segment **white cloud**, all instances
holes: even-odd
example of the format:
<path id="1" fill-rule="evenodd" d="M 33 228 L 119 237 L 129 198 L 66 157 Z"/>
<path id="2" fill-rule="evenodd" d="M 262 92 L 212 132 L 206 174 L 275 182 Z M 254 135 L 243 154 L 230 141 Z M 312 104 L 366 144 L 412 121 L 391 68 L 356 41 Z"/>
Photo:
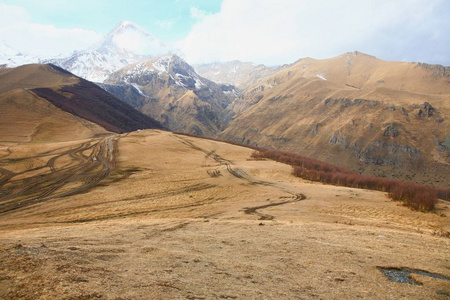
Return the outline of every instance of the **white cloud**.
<path id="1" fill-rule="evenodd" d="M 101 35 L 93 31 L 77 28 L 58 28 L 53 25 L 39 24 L 32 22 L 30 17 L 25 10 L 20 7 L 12 5 L 8 5 L 0 3 L 0 42 L 5 42 L 12 47 L 18 50 L 29 54 L 38 55 L 46 57 L 71 52 L 74 50 L 81 50 L 86 48 L 97 42 L 101 39 Z"/>
<path id="2" fill-rule="evenodd" d="M 191 7 L 190 10 L 190 14 L 193 19 L 198 20 L 204 20 L 209 14 L 207 12 L 196 7 Z"/>
<path id="3" fill-rule="evenodd" d="M 399 60 L 422 61 L 434 63 L 450 64 L 448 53 L 450 46 L 450 19 L 449 4 L 443 0 L 335 0 L 331 1 L 321 0 L 224 0 L 220 13 L 201 17 L 186 38 L 179 45 L 189 63 L 196 63 L 231 60 L 236 59 L 268 64 L 277 64 L 290 63 L 300 58 L 308 56 L 319 58 L 332 57 L 350 51 L 359 50 L 389 60 Z M 191 10 L 191 16 L 198 15 L 195 11 Z M 439 61 L 443 56 L 447 61 Z"/>

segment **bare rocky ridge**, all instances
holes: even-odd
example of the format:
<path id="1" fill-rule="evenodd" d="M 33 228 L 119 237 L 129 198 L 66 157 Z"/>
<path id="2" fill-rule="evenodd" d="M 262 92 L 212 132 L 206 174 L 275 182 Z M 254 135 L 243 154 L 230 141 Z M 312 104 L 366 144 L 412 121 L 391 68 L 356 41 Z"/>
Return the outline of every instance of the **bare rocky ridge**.
<path id="1" fill-rule="evenodd" d="M 142 61 L 128 66 L 112 74 L 101 86 L 106 90 L 148 115 L 154 118 L 172 130 L 192 133 L 197 135 L 214 136 L 224 129 L 228 123 L 228 119 L 224 114 L 225 110 L 238 93 L 234 87 L 229 85 L 219 85 L 197 74 L 193 68 L 177 55 L 167 55 Z"/>

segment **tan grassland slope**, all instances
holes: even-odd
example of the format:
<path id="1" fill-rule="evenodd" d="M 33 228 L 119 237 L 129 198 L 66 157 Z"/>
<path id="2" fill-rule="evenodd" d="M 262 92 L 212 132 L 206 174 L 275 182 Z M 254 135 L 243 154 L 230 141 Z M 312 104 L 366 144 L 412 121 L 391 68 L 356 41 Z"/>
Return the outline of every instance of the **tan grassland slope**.
<path id="1" fill-rule="evenodd" d="M 18 89 L 0 94 L 0 145 L 15 142 L 31 142 L 67 141 L 88 138 L 98 135 L 109 133 L 105 129 L 96 124 L 75 116 L 58 108 L 44 99 L 25 89 Z"/>
<path id="2" fill-rule="evenodd" d="M 0 70 L 0 93 L 19 88 L 23 89 L 44 88 L 57 87 L 63 85 L 75 84 L 79 82 L 79 78 L 69 73 L 65 73 L 53 68 L 48 65 L 40 64 L 33 64 L 31 65 L 25 65 L 14 68 L 7 68 Z"/>
<path id="3" fill-rule="evenodd" d="M 90 138 L 94 136 L 109 133 L 105 129 L 98 125 L 73 115 L 60 109 L 46 100 L 30 91 L 35 88 L 56 88 L 62 85 L 71 84 L 75 84 L 79 82 L 78 78 L 60 72 L 46 65 L 28 65 L 12 69 L 3 69 L 0 73 L 0 143 L 4 145 L 10 143 L 34 141 L 32 142 L 66 141 L 86 138 Z"/>
<path id="4" fill-rule="evenodd" d="M 137 111 L 97 86 L 53 65 L 34 64 L 36 65 L 25 65 L 17 68 L 0 70 L 0 141 L 4 142 L 47 141 L 65 141 L 88 138 L 113 132 L 124 132 L 144 128 L 162 128 L 161 124 L 147 116 Z"/>
<path id="5" fill-rule="evenodd" d="M 221 136 L 226 139 L 265 147 L 288 150 L 378 176 L 402 178 L 437 186 L 447 186 L 450 181 L 450 69 L 443 66 L 401 62 L 387 62 L 359 52 L 352 52 L 331 59 L 319 60 L 305 58 L 278 72 L 250 90 L 242 98 L 236 99 L 228 108 L 238 114 Z"/>
<path id="6" fill-rule="evenodd" d="M 61 143 L 24 144 L 0 150 L 0 299 L 350 299 L 448 299 L 450 292 L 450 238 L 450 210 L 447 202 L 440 201 L 434 213 L 423 213 L 411 210 L 391 201 L 381 192 L 316 184 L 293 177 L 289 166 L 271 161 L 250 159 L 251 149 L 154 130 L 145 130 L 133 133 Z M 409 279 L 412 284 L 388 281 L 381 270 L 393 268 L 415 270 Z"/>

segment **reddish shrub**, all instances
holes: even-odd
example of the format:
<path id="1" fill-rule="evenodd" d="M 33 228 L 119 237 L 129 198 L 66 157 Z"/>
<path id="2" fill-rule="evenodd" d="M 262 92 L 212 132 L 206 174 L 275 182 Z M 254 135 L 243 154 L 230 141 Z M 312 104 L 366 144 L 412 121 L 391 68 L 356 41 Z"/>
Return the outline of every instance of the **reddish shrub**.
<path id="1" fill-rule="evenodd" d="M 371 176 L 367 176 L 339 167 L 310 158 L 295 154 L 286 152 L 263 149 L 260 149 L 252 154 L 252 157 L 258 159 L 267 158 L 293 166 L 293 175 L 307 180 L 318 181 L 329 184 L 351 187 L 375 190 L 386 192 L 391 199 L 398 201 L 403 201 L 404 205 L 416 210 L 427 211 L 433 210 L 437 201 L 437 194 L 443 199 L 450 199 L 450 189 L 442 189 L 438 191 L 432 188 L 423 185 L 392 179 L 387 179 Z"/>

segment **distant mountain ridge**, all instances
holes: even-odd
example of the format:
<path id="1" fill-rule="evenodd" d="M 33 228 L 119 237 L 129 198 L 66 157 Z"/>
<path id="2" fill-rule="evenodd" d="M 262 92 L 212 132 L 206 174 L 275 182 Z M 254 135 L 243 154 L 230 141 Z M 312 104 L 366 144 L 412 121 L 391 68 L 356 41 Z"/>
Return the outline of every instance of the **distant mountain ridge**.
<path id="1" fill-rule="evenodd" d="M 4 43 L 0 43 L 0 68 L 11 68 L 26 64 L 35 63 L 39 62 L 40 58 L 35 56 L 31 56 L 23 53 L 15 49 Z"/>
<path id="2" fill-rule="evenodd" d="M 444 185 L 450 181 L 450 81 L 447 68 L 442 66 L 403 62 L 388 62 L 360 52 L 352 52 L 328 59 L 318 60 L 310 58 L 302 59 L 258 83 L 230 105 L 236 116 L 219 136 L 225 139 L 247 144 L 291 151 L 350 168 L 365 173 L 412 180 L 428 184 Z"/>
<path id="3" fill-rule="evenodd" d="M 243 62 L 236 60 L 233 61 L 216 63 L 194 65 L 195 70 L 202 76 L 218 83 L 226 84 L 230 84 L 235 86 L 242 90 L 246 90 L 253 85 L 278 71 L 281 67 L 269 67 L 262 64 L 256 64 L 249 62 Z"/>

